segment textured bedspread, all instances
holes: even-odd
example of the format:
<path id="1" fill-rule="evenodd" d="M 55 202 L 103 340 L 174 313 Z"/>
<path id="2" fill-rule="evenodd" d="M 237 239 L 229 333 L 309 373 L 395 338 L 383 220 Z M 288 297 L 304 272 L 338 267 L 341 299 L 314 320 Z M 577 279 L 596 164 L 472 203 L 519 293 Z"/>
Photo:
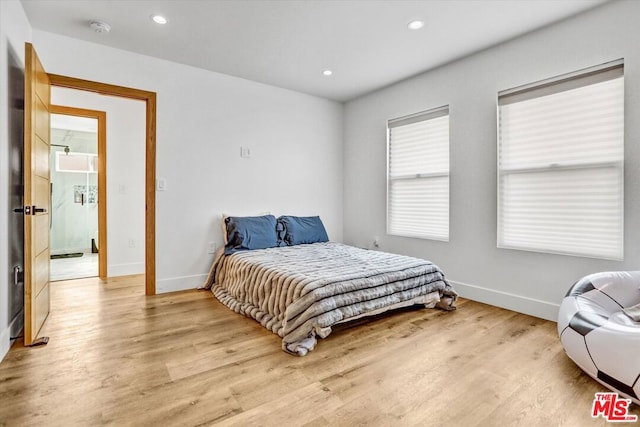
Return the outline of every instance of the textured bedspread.
<path id="1" fill-rule="evenodd" d="M 428 307 L 438 306 L 447 310 L 454 309 L 457 295 L 444 278 L 442 271 L 429 261 L 400 255 L 361 249 L 337 243 L 330 242 L 238 252 L 230 256 L 221 255 L 215 261 L 205 284 L 221 302 L 233 310 L 258 321 L 265 327 L 283 338 L 282 345 L 284 351 L 302 356 L 315 347 L 317 335 L 323 338 L 330 334 L 332 325 L 366 315 L 378 313 L 393 308 L 415 304 L 424 304 Z"/>

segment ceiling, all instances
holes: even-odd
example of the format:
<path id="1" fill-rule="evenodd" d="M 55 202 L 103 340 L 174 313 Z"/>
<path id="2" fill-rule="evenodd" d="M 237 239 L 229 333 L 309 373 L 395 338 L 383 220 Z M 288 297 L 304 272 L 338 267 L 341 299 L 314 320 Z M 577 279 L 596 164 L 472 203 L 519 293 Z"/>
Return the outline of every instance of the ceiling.
<path id="1" fill-rule="evenodd" d="M 33 28 L 210 70 L 339 101 L 348 100 L 600 5 L 607 0 L 276 0 L 21 0 Z M 112 27 L 109 34 L 97 34 L 88 26 L 91 20 L 104 21 Z M 163 14 L 169 21 L 165 26 L 158 25 L 149 18 L 153 14 Z M 425 26 L 418 30 L 408 30 L 407 23 L 417 19 L 424 21 Z M 321 72 L 330 68 L 334 74 L 326 78 Z"/>

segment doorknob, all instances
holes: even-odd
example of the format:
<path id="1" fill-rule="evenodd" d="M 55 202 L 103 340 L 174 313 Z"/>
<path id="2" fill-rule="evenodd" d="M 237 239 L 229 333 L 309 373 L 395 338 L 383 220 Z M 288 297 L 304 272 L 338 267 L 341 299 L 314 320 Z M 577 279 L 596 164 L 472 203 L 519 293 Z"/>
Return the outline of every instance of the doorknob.
<path id="1" fill-rule="evenodd" d="M 19 208 L 13 209 L 13 212 L 18 213 L 23 213 L 26 215 L 32 215 L 38 213 L 44 213 L 48 212 L 46 208 L 39 208 L 35 206 L 26 206 L 23 208 Z"/>

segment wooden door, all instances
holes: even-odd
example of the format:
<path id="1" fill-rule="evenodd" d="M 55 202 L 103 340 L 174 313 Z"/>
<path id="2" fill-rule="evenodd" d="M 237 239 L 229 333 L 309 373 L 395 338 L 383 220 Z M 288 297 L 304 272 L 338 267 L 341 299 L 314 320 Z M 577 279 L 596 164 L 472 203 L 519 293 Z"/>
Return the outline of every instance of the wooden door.
<path id="1" fill-rule="evenodd" d="M 50 182 L 49 167 L 50 149 L 49 145 L 50 127 L 50 81 L 31 43 L 25 43 L 25 92 L 24 163 L 24 258 L 25 266 L 24 281 L 25 303 L 24 346 L 29 346 L 46 343 L 48 338 L 39 338 L 38 335 L 49 313 L 50 306 L 49 297 L 49 242 Z"/>

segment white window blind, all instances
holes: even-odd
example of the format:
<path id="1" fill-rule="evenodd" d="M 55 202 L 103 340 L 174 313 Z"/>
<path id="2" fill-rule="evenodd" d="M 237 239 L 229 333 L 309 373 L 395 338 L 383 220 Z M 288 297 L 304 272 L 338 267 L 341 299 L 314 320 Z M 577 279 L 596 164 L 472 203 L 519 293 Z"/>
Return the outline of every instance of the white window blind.
<path id="1" fill-rule="evenodd" d="M 393 235 L 449 241 L 449 107 L 445 106 L 440 108 L 388 121 L 388 179 L 387 202 L 387 233 Z"/>
<path id="2" fill-rule="evenodd" d="M 498 247 L 623 260 L 623 230 L 624 92 L 623 61 L 617 61 L 551 80 L 499 93 L 498 105 L 499 133 L 498 140 Z"/>

